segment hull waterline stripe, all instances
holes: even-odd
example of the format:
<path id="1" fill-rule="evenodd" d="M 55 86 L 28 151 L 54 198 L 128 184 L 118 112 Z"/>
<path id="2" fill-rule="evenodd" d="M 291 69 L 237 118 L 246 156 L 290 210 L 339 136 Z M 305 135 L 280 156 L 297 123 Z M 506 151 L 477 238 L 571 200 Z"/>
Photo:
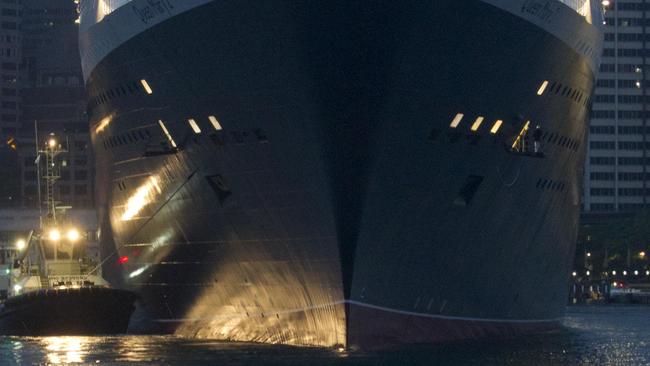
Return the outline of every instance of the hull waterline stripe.
<path id="1" fill-rule="evenodd" d="M 475 322 L 492 323 L 519 324 L 542 323 L 556 323 L 562 321 L 563 317 L 548 319 L 505 319 L 483 318 L 448 316 L 407 311 L 369 304 L 352 300 L 343 300 L 320 305 L 316 305 L 305 308 L 281 311 L 271 311 L 264 313 L 257 313 L 258 315 L 265 314 L 288 314 L 302 312 L 341 305 L 349 304 L 376 310 L 403 315 L 442 320 Z M 165 323 L 182 323 L 189 322 L 208 321 L 220 319 L 234 319 L 242 317 L 237 315 L 225 315 L 223 316 L 217 316 L 206 318 L 189 318 L 167 319 L 155 319 L 156 322 Z"/>

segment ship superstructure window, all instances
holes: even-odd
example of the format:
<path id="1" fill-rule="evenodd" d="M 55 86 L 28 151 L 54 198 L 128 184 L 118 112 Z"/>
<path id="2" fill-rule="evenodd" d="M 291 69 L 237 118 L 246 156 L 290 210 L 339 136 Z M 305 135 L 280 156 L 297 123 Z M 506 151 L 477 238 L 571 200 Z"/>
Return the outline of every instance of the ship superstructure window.
<path id="1" fill-rule="evenodd" d="M 457 128 L 464 116 L 464 114 L 460 113 L 458 113 L 454 118 L 451 123 L 450 126 L 452 128 Z"/>
<path id="2" fill-rule="evenodd" d="M 471 131 L 476 132 L 480 127 L 480 126 L 484 119 L 484 117 L 480 116 L 479 116 L 472 125 L 471 127 Z"/>
<path id="3" fill-rule="evenodd" d="M 177 146 L 175 142 L 170 134 L 163 121 L 162 120 L 158 120 L 159 124 L 165 135 L 173 148 L 176 148 Z"/>
<path id="4" fill-rule="evenodd" d="M 208 118 L 215 130 L 222 130 L 222 127 L 220 123 L 216 117 L 214 116 L 209 116 Z"/>
<path id="5" fill-rule="evenodd" d="M 140 81 L 144 89 L 147 93 L 147 94 L 151 95 L 153 92 L 148 82 L 144 79 L 143 79 Z"/>
<path id="6" fill-rule="evenodd" d="M 195 134 L 197 134 L 201 133 L 201 130 L 197 123 L 194 119 L 188 119 L 188 121 L 191 127 Z"/>
<path id="7" fill-rule="evenodd" d="M 541 85 L 538 90 L 537 93 L 537 95 L 542 96 L 545 91 L 549 83 L 549 82 L 545 80 Z"/>
<path id="8" fill-rule="evenodd" d="M 503 122 L 502 120 L 497 120 L 493 126 L 490 131 L 492 135 L 493 134 L 496 134 L 502 126 Z"/>

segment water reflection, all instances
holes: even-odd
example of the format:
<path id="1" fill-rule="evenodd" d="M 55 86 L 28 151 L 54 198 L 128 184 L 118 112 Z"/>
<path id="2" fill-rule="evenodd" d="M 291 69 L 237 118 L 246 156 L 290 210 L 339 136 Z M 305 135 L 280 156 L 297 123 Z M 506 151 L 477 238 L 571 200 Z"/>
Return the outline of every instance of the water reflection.
<path id="1" fill-rule="evenodd" d="M 86 361 L 85 358 L 92 343 L 92 339 L 85 337 L 48 337 L 42 339 L 47 355 L 46 355 L 48 363 L 53 364 L 59 364 L 82 363 Z"/>
<path id="2" fill-rule="evenodd" d="M 490 340 L 421 347 L 413 347 L 376 353 L 367 353 L 355 351 L 340 353 L 334 350 L 287 347 L 240 343 L 230 343 L 207 340 L 187 339 L 170 336 L 63 337 L 33 338 L 0 337 L 0 365 L 59 365 L 63 364 L 102 365 L 223 365 L 263 365 L 270 364 L 283 366 L 296 365 L 369 365 L 541 365 L 650 365 L 650 307 L 587 307 L 570 309 L 564 330 L 528 337 L 520 337 L 503 340 Z"/>

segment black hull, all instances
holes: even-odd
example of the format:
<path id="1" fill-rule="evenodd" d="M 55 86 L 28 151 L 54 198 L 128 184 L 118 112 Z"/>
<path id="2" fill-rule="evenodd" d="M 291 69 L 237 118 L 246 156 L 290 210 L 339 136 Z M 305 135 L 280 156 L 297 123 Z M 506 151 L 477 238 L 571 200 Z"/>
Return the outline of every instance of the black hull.
<path id="1" fill-rule="evenodd" d="M 77 289 L 55 289 L 36 291 L 17 296 L 8 300 L 0 311 L 0 334 L 16 336 L 76 336 L 109 335 L 126 333 L 130 318 L 135 308 L 134 304 L 136 297 L 132 292 L 121 290 L 105 288 L 81 288 Z"/>
<path id="2" fill-rule="evenodd" d="M 491 318 L 498 327 L 460 327 L 452 339 L 492 334 L 491 329 L 526 329 L 557 322 L 564 312 L 565 291 L 576 239 L 586 120 L 594 76 L 588 60 L 571 46 L 528 21 L 480 1 L 432 0 L 360 2 L 216 1 L 163 22 L 119 46 L 93 70 L 87 82 L 97 167 L 98 198 L 104 254 L 131 258 L 123 267 L 113 262 L 104 270 L 143 296 L 154 324 L 174 325 L 178 334 L 197 337 L 321 346 L 369 344 L 376 330 L 395 342 L 442 341 L 435 332 L 420 331 L 400 338 L 412 319 L 457 319 L 444 324 L 489 324 Z M 544 158 L 512 154 L 506 147 L 528 119 L 543 127 Z M 567 26 L 574 33 L 593 38 L 595 30 L 576 16 Z M 165 123 L 178 148 L 172 147 L 157 121 Z M 454 129 L 449 126 L 456 113 L 464 113 L 462 124 Z M 213 114 L 224 128 L 216 131 L 207 119 Z M 486 119 L 474 133 L 469 128 L 479 115 Z M 505 123 L 496 135 L 489 131 L 498 118 Z M 187 118 L 195 118 L 202 132 L 193 133 Z M 474 192 L 467 194 L 468 181 L 481 178 Z M 146 94 L 139 82 L 146 78 L 154 93 Z M 550 81 L 545 95 L 536 94 L 543 80 Z M 379 328 L 384 312 L 391 325 Z M 357 305 L 374 311 L 354 311 Z M 405 312 L 414 316 L 392 317 Z"/>

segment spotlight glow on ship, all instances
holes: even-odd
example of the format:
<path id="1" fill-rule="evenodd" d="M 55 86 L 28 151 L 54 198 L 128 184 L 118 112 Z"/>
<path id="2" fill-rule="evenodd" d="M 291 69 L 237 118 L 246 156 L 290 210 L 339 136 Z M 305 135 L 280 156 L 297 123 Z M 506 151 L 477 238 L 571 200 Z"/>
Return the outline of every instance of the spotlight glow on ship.
<path id="1" fill-rule="evenodd" d="M 48 236 L 49 240 L 56 241 L 60 240 L 61 236 L 60 231 L 57 229 L 51 229 L 48 234 Z"/>
<path id="2" fill-rule="evenodd" d="M 79 232 L 77 229 L 70 229 L 67 234 L 67 238 L 72 242 L 73 242 L 77 241 L 80 237 L 80 233 Z"/>
<path id="3" fill-rule="evenodd" d="M 96 133 L 98 134 L 104 131 L 107 126 L 112 122 L 112 115 L 111 115 L 104 117 L 98 124 L 95 130 Z"/>
<path id="4" fill-rule="evenodd" d="M 152 202 L 155 194 L 156 193 L 160 194 L 162 191 L 159 185 L 157 177 L 152 176 L 141 186 L 136 191 L 128 200 L 126 204 L 126 209 L 121 218 L 122 221 L 127 221 L 132 219 L 147 205 Z"/>

